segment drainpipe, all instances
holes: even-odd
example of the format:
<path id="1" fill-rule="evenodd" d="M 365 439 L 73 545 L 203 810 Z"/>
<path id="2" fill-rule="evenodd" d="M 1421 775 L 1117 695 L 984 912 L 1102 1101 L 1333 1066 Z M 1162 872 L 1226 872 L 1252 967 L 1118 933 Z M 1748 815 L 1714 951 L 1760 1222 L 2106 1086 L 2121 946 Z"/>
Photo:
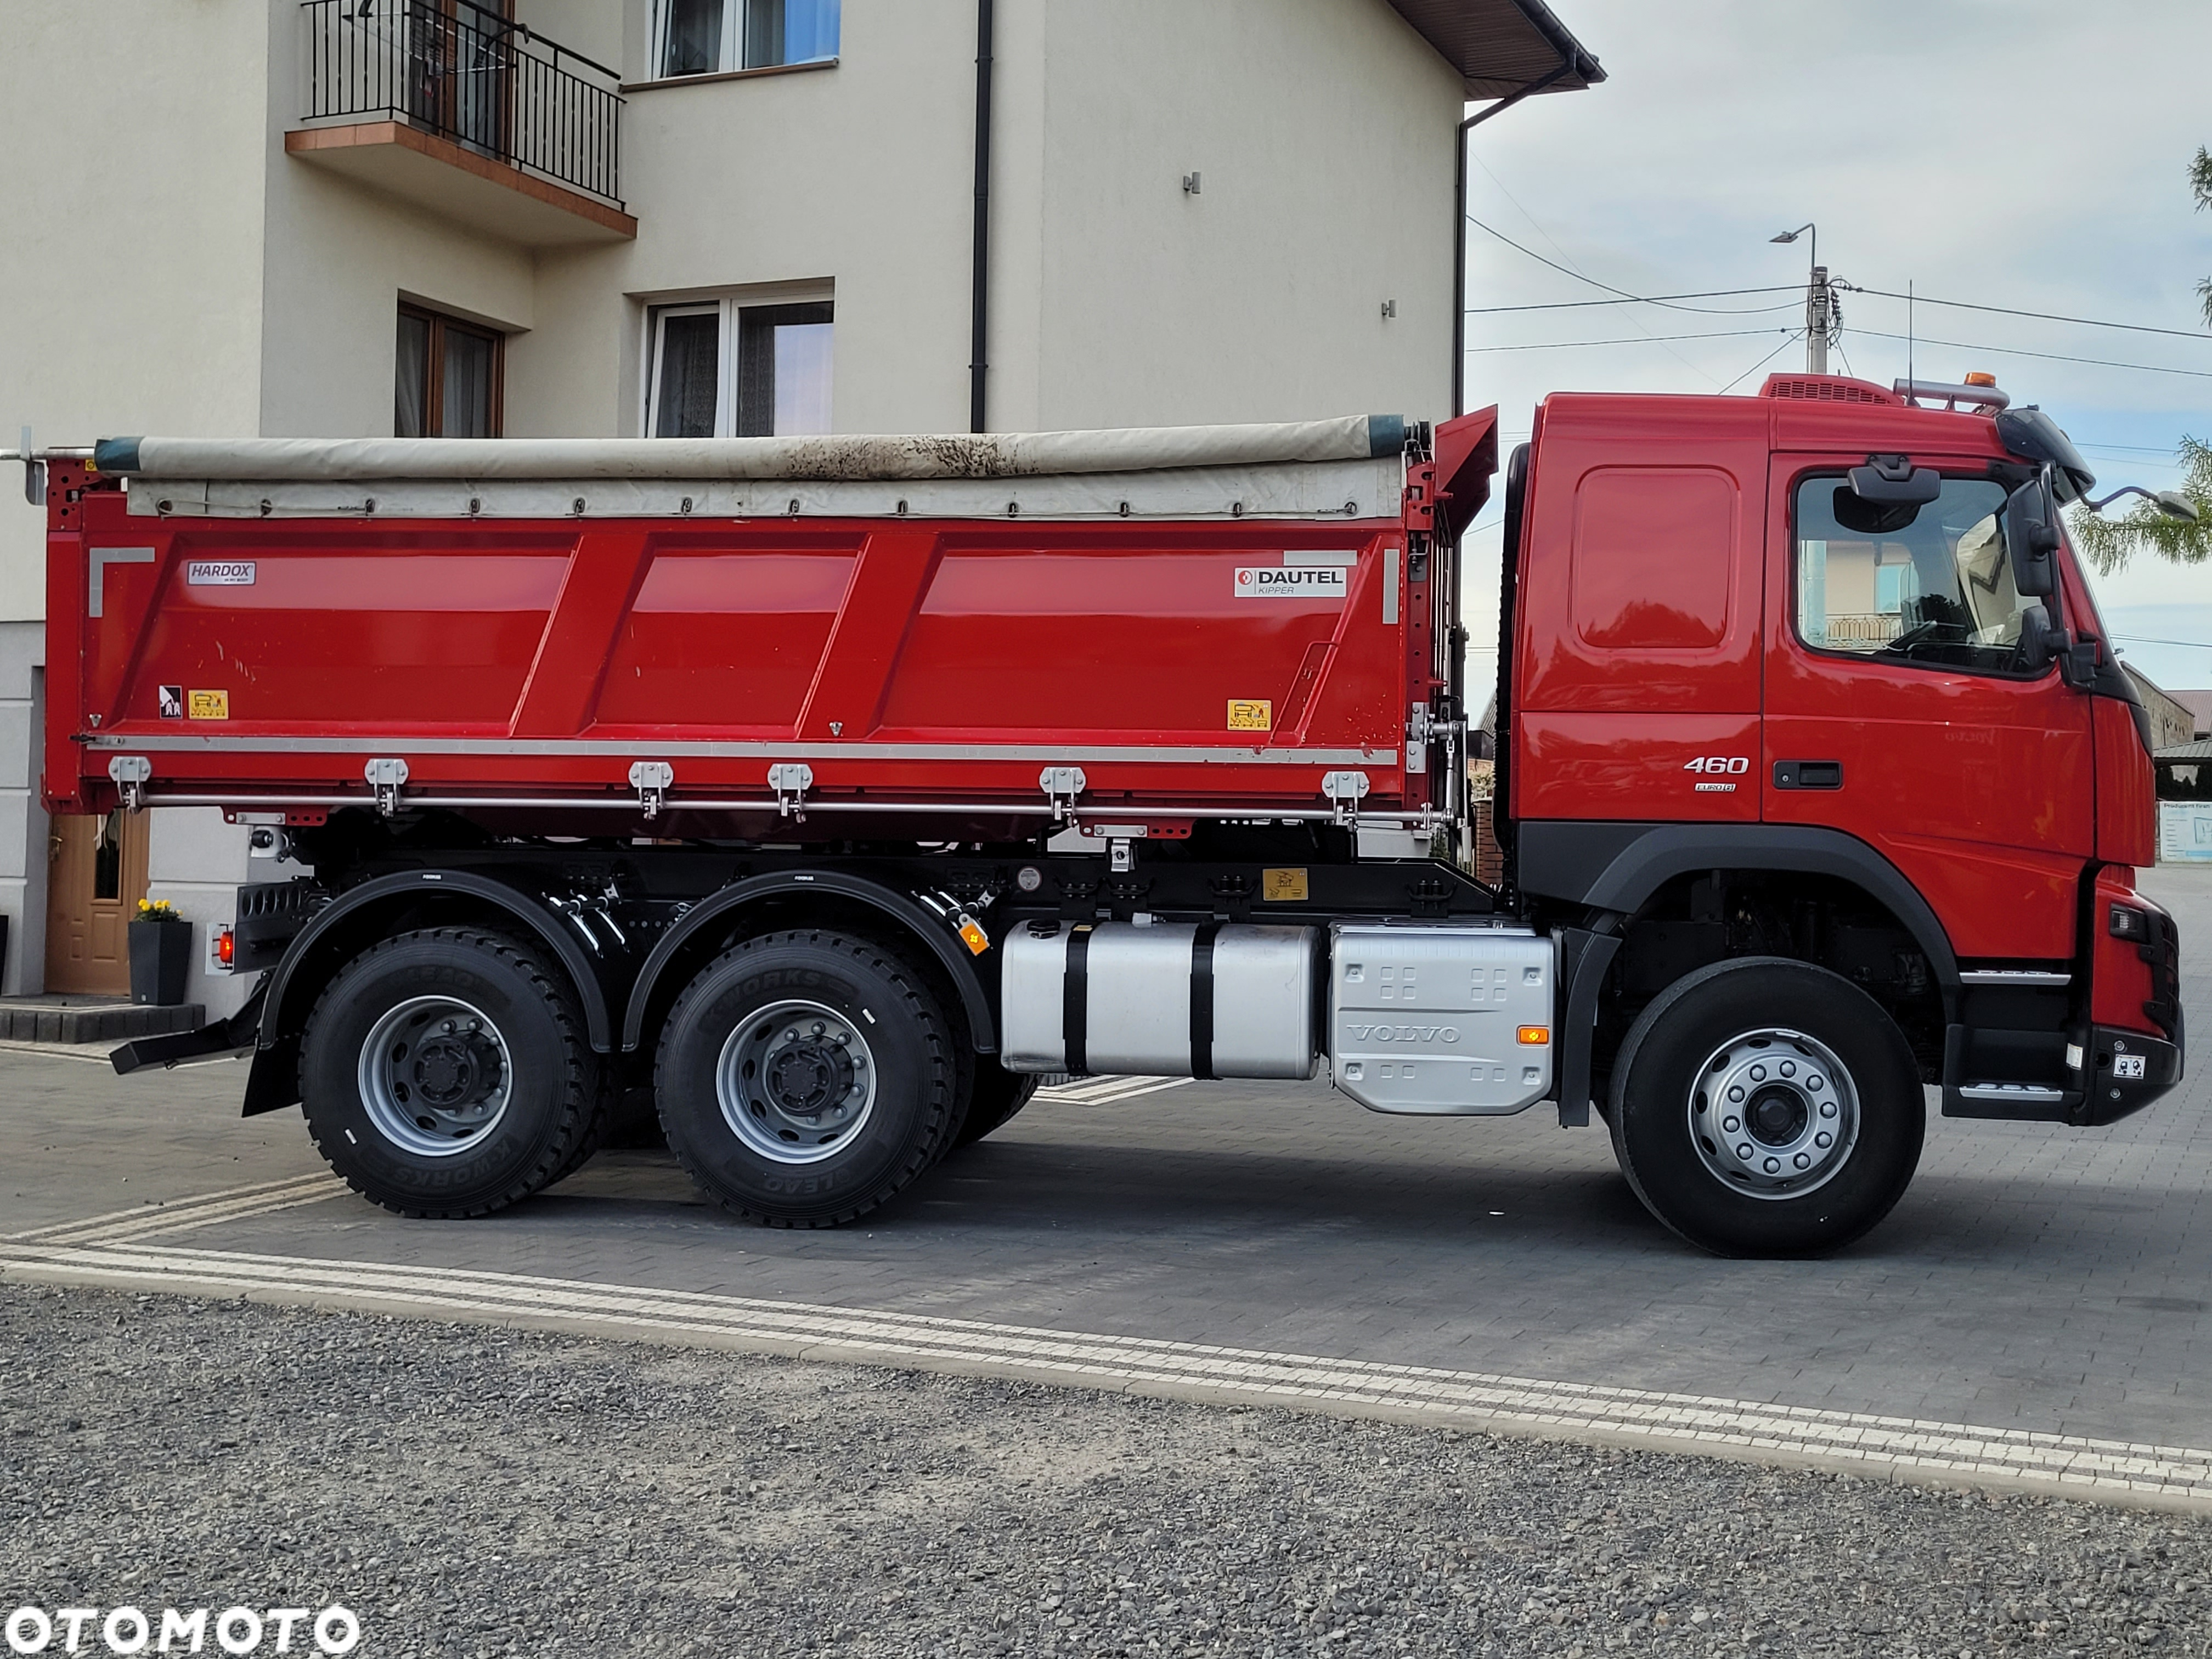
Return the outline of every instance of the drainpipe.
<path id="1" fill-rule="evenodd" d="M 978 0 L 973 245 L 971 284 L 970 431 L 980 434 L 987 431 L 988 323 L 989 276 L 989 207 L 994 20 L 994 0 Z"/>
<path id="2" fill-rule="evenodd" d="M 1578 69 L 1595 70 L 1594 63 L 1585 66 L 1577 58 L 1565 58 L 1555 69 L 1458 124 L 1455 182 L 1454 316 L 1451 408 L 1455 416 L 1465 413 L 1465 355 L 1466 319 L 1468 141 L 1472 129 L 1557 82 Z"/>

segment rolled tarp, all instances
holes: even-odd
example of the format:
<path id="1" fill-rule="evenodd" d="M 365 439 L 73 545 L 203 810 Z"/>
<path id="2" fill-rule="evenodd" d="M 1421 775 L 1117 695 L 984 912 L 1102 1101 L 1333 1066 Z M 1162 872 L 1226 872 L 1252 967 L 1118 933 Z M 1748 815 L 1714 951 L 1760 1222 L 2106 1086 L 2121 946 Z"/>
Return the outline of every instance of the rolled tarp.
<path id="1" fill-rule="evenodd" d="M 650 439 L 276 439 L 205 440 L 152 436 L 106 439 L 95 447 L 94 467 L 110 475 L 210 481 L 515 480 L 653 479 L 871 481 L 1012 478 L 1360 460 L 1395 456 L 1404 446 L 1407 425 L 1402 417 L 1362 416 L 1310 422 L 1018 434 Z"/>

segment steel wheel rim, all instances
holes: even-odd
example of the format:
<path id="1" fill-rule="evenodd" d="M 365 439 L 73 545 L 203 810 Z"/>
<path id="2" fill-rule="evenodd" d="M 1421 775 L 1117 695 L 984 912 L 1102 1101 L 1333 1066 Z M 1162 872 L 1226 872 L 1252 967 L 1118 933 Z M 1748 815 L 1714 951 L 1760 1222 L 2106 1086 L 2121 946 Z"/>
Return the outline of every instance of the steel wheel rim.
<path id="1" fill-rule="evenodd" d="M 431 995 L 403 1000 L 380 1018 L 364 1040 L 358 1063 L 358 1086 L 371 1123 L 384 1138 L 407 1152 L 427 1158 L 452 1158 L 478 1147 L 498 1128 L 511 1102 L 514 1073 L 508 1046 L 495 1024 L 478 1008 L 458 999 Z"/>
<path id="2" fill-rule="evenodd" d="M 812 1000 L 793 1000 L 769 1005 L 749 1013 L 725 1039 L 714 1075 L 718 1101 L 725 1123 L 747 1149 L 776 1164 L 808 1164 L 833 1157 L 852 1141 L 873 1115 L 878 1067 L 862 1030 L 835 1010 Z"/>
<path id="3" fill-rule="evenodd" d="M 1826 1184 L 1848 1164 L 1861 1133 L 1862 1108 L 1855 1081 L 1832 1048 L 1802 1032 L 1771 1027 L 1746 1032 L 1717 1047 L 1700 1067 L 1689 1091 L 1686 1117 L 1691 1141 L 1706 1170 L 1731 1190 L 1765 1201 L 1797 1199 Z"/>

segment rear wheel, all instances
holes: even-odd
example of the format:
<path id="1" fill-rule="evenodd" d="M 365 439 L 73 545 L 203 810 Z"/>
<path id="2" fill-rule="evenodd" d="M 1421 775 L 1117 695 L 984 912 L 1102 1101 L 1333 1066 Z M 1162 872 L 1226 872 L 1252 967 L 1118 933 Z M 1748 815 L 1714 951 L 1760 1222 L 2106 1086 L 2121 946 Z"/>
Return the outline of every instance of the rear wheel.
<path id="1" fill-rule="evenodd" d="M 844 1224 L 879 1206 L 929 1167 L 957 1128 L 957 1071 L 945 1017 L 918 977 L 877 945 L 842 935 L 807 930 L 748 939 L 709 963 L 677 1000 L 663 1034 L 657 1062 L 657 1100 L 670 1146 L 698 1184 L 736 1215 L 766 1224 L 817 1227 Z"/>
<path id="2" fill-rule="evenodd" d="M 1860 990 L 1834 974 L 1785 958 L 1742 958 L 1706 967 L 1676 981 L 1650 1005 L 1628 1032 L 1614 1068 L 1609 1124 L 1617 1156 L 1631 1185 L 1652 1213 L 1686 1240 L 1722 1255 L 1790 1256 L 1833 1251 L 1862 1237 L 1893 1209 L 1913 1176 L 1925 1132 L 1925 1110 L 1917 1066 L 1894 1021 Z"/>
<path id="3" fill-rule="evenodd" d="M 584 1035 L 582 1015 L 563 976 L 536 952 L 503 936 L 455 928 L 411 933 L 381 942 L 340 969 L 310 1015 L 301 1049 L 302 1109 L 319 1149 L 338 1173 L 371 1200 L 404 1214 L 448 1218 L 486 1214 L 529 1195 L 560 1176 L 588 1139 L 599 1108 L 600 1066 Z"/>

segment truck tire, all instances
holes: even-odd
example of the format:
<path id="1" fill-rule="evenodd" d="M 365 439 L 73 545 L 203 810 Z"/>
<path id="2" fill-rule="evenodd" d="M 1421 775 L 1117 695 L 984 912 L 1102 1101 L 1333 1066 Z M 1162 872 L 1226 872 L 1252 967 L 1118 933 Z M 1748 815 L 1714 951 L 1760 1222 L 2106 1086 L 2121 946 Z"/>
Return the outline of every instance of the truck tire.
<path id="1" fill-rule="evenodd" d="M 838 933 L 805 929 L 766 935 L 743 942 L 708 963 L 680 994 L 665 1025 L 657 1058 L 657 1097 L 669 1146 L 701 1188 L 735 1215 L 769 1226 L 824 1227 L 848 1223 L 881 1206 L 930 1167 L 957 1131 L 957 1069 L 947 1022 L 921 978 L 878 945 Z"/>
<path id="2" fill-rule="evenodd" d="M 452 928 L 408 933 L 379 943 L 343 967 L 324 991 L 308 1019 L 301 1049 L 301 1093 L 309 1131 L 327 1162 L 353 1188 L 379 1205 L 407 1216 L 451 1218 L 487 1215 L 538 1191 L 565 1172 L 600 1109 L 601 1067 L 586 1037 L 582 1014 L 563 975 L 532 950 L 503 935 Z"/>
<path id="3" fill-rule="evenodd" d="M 978 1055 L 966 1113 L 953 1144 L 955 1149 L 969 1146 L 992 1134 L 1018 1115 L 1033 1097 L 1038 1085 L 1037 1076 L 1008 1072 L 991 1055 Z"/>
<path id="4" fill-rule="evenodd" d="M 1790 1257 L 1832 1252 L 1861 1237 L 1893 1208 L 1914 1175 L 1925 1133 L 1925 1108 L 1918 1067 L 1896 1023 L 1865 994 L 1833 973 L 1787 958 L 1751 957 L 1709 965 L 1677 981 L 1644 1009 L 1625 1038 L 1613 1072 L 1609 1119 L 1615 1153 L 1632 1188 L 1656 1218 L 1688 1242 L 1722 1255 Z"/>

